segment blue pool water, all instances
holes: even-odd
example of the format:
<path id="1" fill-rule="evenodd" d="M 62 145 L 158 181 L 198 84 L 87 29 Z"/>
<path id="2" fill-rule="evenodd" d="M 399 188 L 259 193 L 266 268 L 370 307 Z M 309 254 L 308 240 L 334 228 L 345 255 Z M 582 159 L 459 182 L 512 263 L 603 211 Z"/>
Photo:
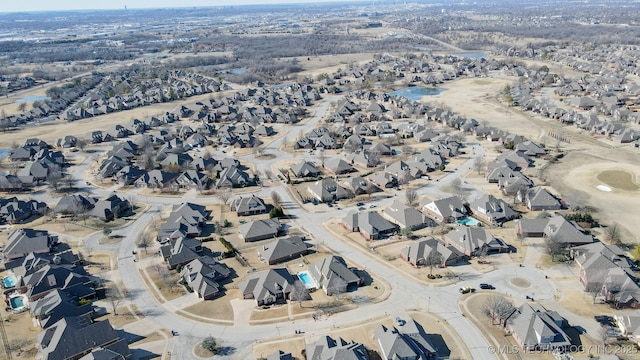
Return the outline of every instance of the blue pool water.
<path id="1" fill-rule="evenodd" d="M 313 288 L 315 287 L 315 283 L 311 277 L 310 277 L 309 273 L 305 271 L 306 272 L 302 272 L 298 273 L 298 277 L 302 282 L 305 286 L 307 288 Z"/>
<path id="2" fill-rule="evenodd" d="M 483 52 L 462 52 L 464 53 L 453 54 L 460 57 L 475 58 L 485 58 L 486 56 L 487 55 Z"/>
<path id="3" fill-rule="evenodd" d="M 50 98 L 46 96 L 35 96 L 31 95 L 33 96 L 28 96 L 15 100 L 15 103 L 32 102 L 38 101 L 42 101 L 49 100 Z"/>
<path id="4" fill-rule="evenodd" d="M 418 101 L 424 96 L 430 96 L 437 95 L 441 93 L 447 89 L 431 87 L 413 86 L 415 87 L 408 87 L 396 90 L 387 94 L 391 96 L 396 96 L 396 95 L 404 97 L 410 100 Z"/>
<path id="5" fill-rule="evenodd" d="M 465 218 L 457 221 L 457 225 L 475 226 L 480 222 L 472 218 Z"/>
<path id="6" fill-rule="evenodd" d="M 17 281 L 15 277 L 11 275 L 7 276 L 6 275 L 3 279 L 4 287 L 6 288 L 10 288 L 15 286 Z"/>
<path id="7" fill-rule="evenodd" d="M 22 296 L 11 297 L 10 300 L 11 308 L 14 309 L 18 309 L 24 307 L 24 297 Z"/>

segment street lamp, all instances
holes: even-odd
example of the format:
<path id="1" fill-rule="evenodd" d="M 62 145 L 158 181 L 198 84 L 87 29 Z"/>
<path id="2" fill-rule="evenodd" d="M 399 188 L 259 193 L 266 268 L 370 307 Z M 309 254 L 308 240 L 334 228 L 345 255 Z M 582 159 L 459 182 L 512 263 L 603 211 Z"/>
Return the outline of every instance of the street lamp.
<path id="1" fill-rule="evenodd" d="M 428 308 L 427 312 L 430 313 L 430 295 L 428 298 Z"/>

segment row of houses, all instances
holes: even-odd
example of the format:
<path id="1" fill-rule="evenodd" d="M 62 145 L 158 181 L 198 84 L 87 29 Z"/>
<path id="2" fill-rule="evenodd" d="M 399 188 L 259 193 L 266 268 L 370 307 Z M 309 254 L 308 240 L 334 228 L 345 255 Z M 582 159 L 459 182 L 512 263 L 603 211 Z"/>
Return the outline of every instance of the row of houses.
<path id="1" fill-rule="evenodd" d="M 7 245 L 3 251 L 5 269 L 9 270 L 8 277 L 13 279 L 15 283 L 4 281 L 6 302 L 16 311 L 30 310 L 35 322 L 43 329 L 36 337 L 36 345 L 39 359 L 91 359 L 95 356 L 117 357 L 127 359 L 131 357 L 127 339 L 122 338 L 107 320 L 96 321 L 96 313 L 91 301 L 96 298 L 97 290 L 94 286 L 102 282 L 87 272 L 81 264 L 81 259 L 63 244 L 59 244 L 57 238 L 46 231 L 25 228 L 16 230 L 10 234 Z M 21 308 L 14 308 L 13 299 L 22 297 Z"/>
<path id="2" fill-rule="evenodd" d="M 376 341 L 381 358 L 386 360 L 399 359 L 427 359 L 436 357 L 438 350 L 432 338 L 435 334 L 428 334 L 421 324 L 410 318 L 403 326 L 389 326 L 381 325 L 374 329 L 373 336 Z M 341 337 L 335 339 L 330 336 L 326 335 L 311 343 L 306 344 L 304 352 L 307 359 L 333 359 L 356 360 L 370 360 L 369 350 L 362 344 L 352 341 L 348 341 Z M 279 350 L 267 357 L 268 360 L 289 360 L 293 358 L 291 354 Z"/>
<path id="3" fill-rule="evenodd" d="M 107 222 L 126 216 L 133 214 L 133 206 L 128 200 L 114 193 L 104 199 L 100 199 L 82 194 L 75 194 L 65 195 L 61 198 L 53 209 L 54 213 L 64 216 L 89 216 Z"/>

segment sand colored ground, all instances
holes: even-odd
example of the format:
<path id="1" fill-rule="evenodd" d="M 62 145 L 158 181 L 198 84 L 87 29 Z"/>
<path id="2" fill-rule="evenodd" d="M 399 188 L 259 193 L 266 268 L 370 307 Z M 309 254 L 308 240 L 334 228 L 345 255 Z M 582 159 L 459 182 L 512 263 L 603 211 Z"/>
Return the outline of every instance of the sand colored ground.
<path id="1" fill-rule="evenodd" d="M 605 225 L 609 225 L 615 221 L 625 229 L 623 241 L 634 243 L 638 241 L 635 229 L 637 229 L 637 203 L 640 198 L 640 191 L 627 191 L 607 185 L 611 188 L 610 192 L 599 190 L 596 186 L 604 184 L 597 176 L 604 171 L 611 170 L 620 170 L 632 174 L 636 179 L 640 173 L 640 167 L 635 159 L 624 157 L 603 157 L 580 152 L 570 153 L 557 164 L 550 166 L 546 172 L 552 183 L 557 183 L 557 188 L 569 204 L 590 205 L 598 210 L 593 216 L 597 218 Z"/>

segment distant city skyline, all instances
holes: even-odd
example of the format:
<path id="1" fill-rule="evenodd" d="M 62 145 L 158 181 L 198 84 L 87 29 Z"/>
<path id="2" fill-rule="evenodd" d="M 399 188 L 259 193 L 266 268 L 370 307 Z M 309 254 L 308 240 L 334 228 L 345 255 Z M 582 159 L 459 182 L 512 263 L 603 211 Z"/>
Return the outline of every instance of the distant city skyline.
<path id="1" fill-rule="evenodd" d="M 103 0 L 80 1 L 78 0 L 28 0 L 24 2 L 19 2 L 4 1 L 0 9 L 0 13 L 13 12 L 44 11 L 77 10 L 125 9 L 125 5 L 128 9 L 155 8 L 172 8 L 220 6 L 245 5 L 270 4 L 308 4 L 334 2 L 353 2 L 372 1 L 370 0 L 186 0 L 182 1 L 168 0 Z"/>

